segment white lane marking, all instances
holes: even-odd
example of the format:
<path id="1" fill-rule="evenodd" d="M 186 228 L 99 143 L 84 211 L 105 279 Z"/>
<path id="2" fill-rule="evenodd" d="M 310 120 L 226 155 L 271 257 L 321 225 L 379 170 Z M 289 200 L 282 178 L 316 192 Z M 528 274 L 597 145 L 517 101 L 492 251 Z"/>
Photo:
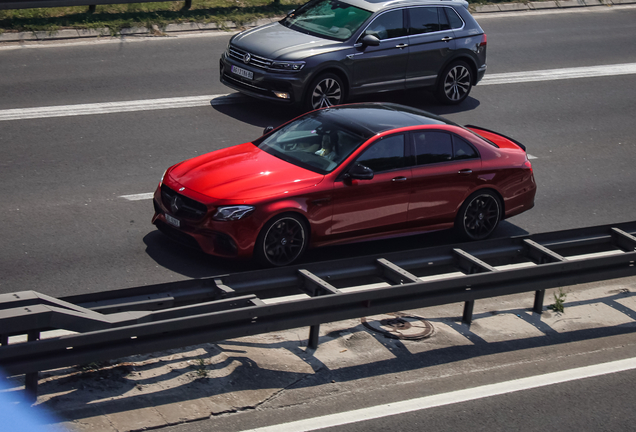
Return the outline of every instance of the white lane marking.
<path id="1" fill-rule="evenodd" d="M 504 84 L 545 81 L 582 78 L 609 76 L 636 74 L 636 63 L 583 67 L 567 68 L 532 71 L 516 72 L 487 75 L 479 82 L 479 86 L 485 85 Z"/>
<path id="2" fill-rule="evenodd" d="M 538 159 L 539 158 L 530 154 L 527 154 L 527 158 L 530 160 L 534 159 Z"/>
<path id="3" fill-rule="evenodd" d="M 149 193 L 142 193 L 138 194 L 126 195 L 118 196 L 121 198 L 123 198 L 130 201 L 134 201 L 152 199 L 155 193 L 151 192 Z"/>
<path id="4" fill-rule="evenodd" d="M 623 360 L 567 370 L 468 389 L 387 404 L 330 415 L 302 420 L 283 424 L 247 430 L 242 432 L 305 432 L 349 424 L 432 408 L 516 392 L 577 380 L 636 369 L 636 358 Z"/>
<path id="5" fill-rule="evenodd" d="M 69 116 L 87 115 L 165 109 L 183 108 L 222 104 L 237 103 L 249 101 L 249 97 L 235 93 L 230 94 L 154 99 L 131 101 L 71 105 L 59 106 L 0 110 L 0 121 Z M 506 73 L 486 75 L 480 82 L 479 86 L 488 85 L 541 81 L 631 74 L 636 74 L 636 63 L 586 67 Z"/>
<path id="6" fill-rule="evenodd" d="M 44 107 L 0 110 L 0 121 L 7 120 L 16 120 L 40 118 L 59 117 L 115 113 L 167 109 L 184 108 L 236 103 L 247 100 L 244 96 L 237 94 L 219 94 L 200 96 L 153 99 L 129 101 L 84 104 Z"/>

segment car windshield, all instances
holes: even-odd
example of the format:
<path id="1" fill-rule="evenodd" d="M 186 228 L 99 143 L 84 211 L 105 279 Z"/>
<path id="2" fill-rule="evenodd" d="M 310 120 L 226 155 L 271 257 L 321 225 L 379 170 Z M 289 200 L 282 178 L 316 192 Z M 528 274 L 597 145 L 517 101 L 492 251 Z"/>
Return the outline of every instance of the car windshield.
<path id="1" fill-rule="evenodd" d="M 295 10 L 280 22 L 288 27 L 301 32 L 336 40 L 344 41 L 350 38 L 367 19 L 373 13 L 337 0 L 312 0 Z"/>
<path id="2" fill-rule="evenodd" d="M 254 142 L 260 149 L 295 165 L 317 172 L 325 174 L 332 171 L 350 155 L 357 148 L 369 138 L 361 135 L 354 130 L 336 122 L 332 115 L 326 115 L 328 110 L 315 112 L 286 125 L 267 136 Z"/>

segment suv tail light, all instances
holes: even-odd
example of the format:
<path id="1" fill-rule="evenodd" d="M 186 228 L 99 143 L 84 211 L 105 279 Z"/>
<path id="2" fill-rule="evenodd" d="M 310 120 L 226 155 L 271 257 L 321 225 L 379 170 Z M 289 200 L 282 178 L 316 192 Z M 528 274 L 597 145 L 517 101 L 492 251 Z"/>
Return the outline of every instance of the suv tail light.
<path id="1" fill-rule="evenodd" d="M 485 47 L 487 44 L 487 35 L 484 33 L 482 36 L 482 40 L 478 45 L 478 47 Z"/>

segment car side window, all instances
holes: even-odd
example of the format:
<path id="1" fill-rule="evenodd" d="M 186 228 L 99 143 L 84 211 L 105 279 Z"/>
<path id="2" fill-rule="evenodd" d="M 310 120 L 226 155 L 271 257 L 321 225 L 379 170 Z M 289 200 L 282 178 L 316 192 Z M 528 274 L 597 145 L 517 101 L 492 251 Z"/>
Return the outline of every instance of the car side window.
<path id="1" fill-rule="evenodd" d="M 456 160 L 461 160 L 479 158 L 479 154 L 468 142 L 461 138 L 457 136 L 453 135 L 453 149 L 454 153 L 452 158 Z"/>
<path id="2" fill-rule="evenodd" d="M 452 8 L 446 7 L 447 8 L 443 8 L 443 9 L 446 14 L 447 15 L 449 24 L 451 29 L 458 29 L 462 28 L 464 24 L 462 19 L 458 16 L 457 12 Z"/>
<path id="3" fill-rule="evenodd" d="M 383 40 L 405 36 L 407 33 L 404 25 L 403 12 L 401 9 L 387 12 L 380 15 L 367 27 L 365 34 L 370 34 L 378 37 L 378 39 Z"/>
<path id="4" fill-rule="evenodd" d="M 419 7 L 409 9 L 409 15 L 410 21 L 409 34 L 412 35 L 440 31 L 440 20 L 438 14 L 438 7 Z"/>
<path id="5" fill-rule="evenodd" d="M 435 131 L 427 131 L 425 132 L 417 132 L 413 134 L 416 165 L 422 165 L 448 161 L 452 160 L 453 153 L 452 141 L 450 133 Z"/>
<path id="6" fill-rule="evenodd" d="M 405 143 L 405 136 L 402 134 L 382 138 L 376 142 L 359 157 L 356 162 L 370 168 L 375 172 L 379 172 L 402 168 L 406 166 L 404 145 Z"/>

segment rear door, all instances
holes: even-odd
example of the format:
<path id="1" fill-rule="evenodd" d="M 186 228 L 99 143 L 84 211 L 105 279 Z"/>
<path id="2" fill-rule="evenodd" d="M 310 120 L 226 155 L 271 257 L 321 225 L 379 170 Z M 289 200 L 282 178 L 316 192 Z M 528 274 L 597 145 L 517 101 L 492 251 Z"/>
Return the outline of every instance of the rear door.
<path id="1" fill-rule="evenodd" d="M 439 73 L 456 48 L 455 36 L 450 24 L 444 7 L 436 6 L 425 6 L 423 7 L 415 7 L 407 9 L 408 15 L 408 33 L 409 54 L 405 84 L 407 88 L 434 85 Z"/>
<path id="2" fill-rule="evenodd" d="M 452 222 L 458 209 L 467 195 L 477 186 L 479 174 L 481 170 L 481 160 L 478 151 L 464 139 L 447 131 L 435 130 L 424 130 L 411 133 L 411 137 L 415 159 L 415 165 L 412 169 L 412 184 L 414 191 L 409 202 L 408 221 L 418 221 L 417 225 L 432 225 L 440 223 Z"/>

